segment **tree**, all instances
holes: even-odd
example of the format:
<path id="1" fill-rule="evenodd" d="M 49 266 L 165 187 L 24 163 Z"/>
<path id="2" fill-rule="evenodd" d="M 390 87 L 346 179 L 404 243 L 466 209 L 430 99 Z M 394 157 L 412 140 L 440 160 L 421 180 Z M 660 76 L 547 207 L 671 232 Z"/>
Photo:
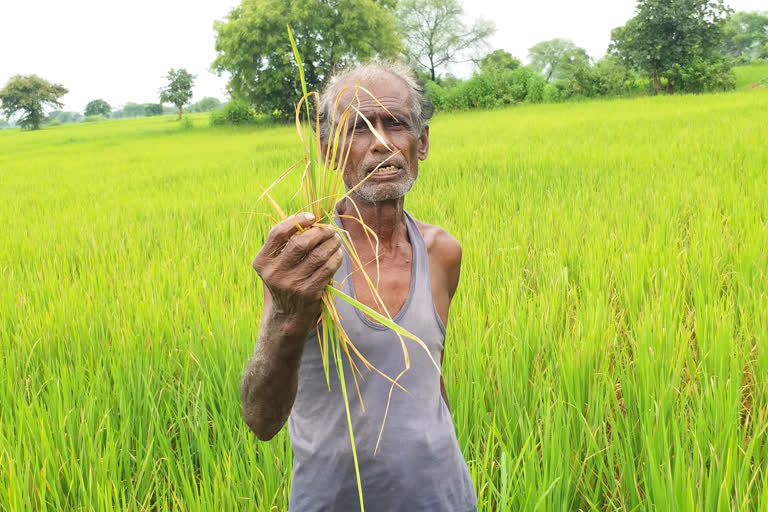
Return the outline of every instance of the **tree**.
<path id="1" fill-rule="evenodd" d="M 50 121 L 54 121 L 59 123 L 64 124 L 79 122 L 83 119 L 83 115 L 79 113 L 73 112 L 67 112 L 59 110 L 55 110 L 49 113 L 48 118 Z"/>
<path id="2" fill-rule="evenodd" d="M 612 30 L 612 43 L 608 50 L 617 55 L 631 67 L 647 73 L 656 92 L 662 89 L 662 80 L 666 80 L 668 93 L 674 92 L 676 86 L 684 85 L 680 82 L 685 67 L 697 62 L 697 67 L 702 62 L 716 62 L 722 38 L 721 27 L 726 17 L 731 11 L 722 0 L 638 0 L 637 13 L 625 26 Z"/>
<path id="3" fill-rule="evenodd" d="M 127 102 L 119 111 L 113 112 L 112 116 L 113 118 L 118 117 L 128 118 L 137 117 L 142 117 L 146 115 L 145 110 L 145 105 L 134 103 L 136 102 Z"/>
<path id="4" fill-rule="evenodd" d="M 724 49 L 726 54 L 734 58 L 749 61 L 761 58 L 764 48 L 768 48 L 768 12 L 737 12 L 727 19 L 723 26 Z"/>
<path id="5" fill-rule="evenodd" d="M 213 110 L 217 108 L 221 105 L 220 101 L 216 98 L 212 97 L 205 97 L 193 105 L 193 112 L 208 112 Z"/>
<path id="6" fill-rule="evenodd" d="M 553 79 L 560 79 L 567 78 L 575 66 L 583 65 L 589 63 L 589 58 L 585 50 L 575 45 L 571 40 L 556 38 L 551 40 L 545 41 L 538 43 L 529 49 L 530 66 L 535 70 L 540 73 L 546 74 L 546 81 L 548 82 Z"/>
<path id="7" fill-rule="evenodd" d="M 84 114 L 86 116 L 101 115 L 107 118 L 111 113 L 111 108 L 109 104 L 105 101 L 101 99 L 97 99 L 88 103 L 85 109 Z"/>
<path id="8" fill-rule="evenodd" d="M 327 75 L 335 68 L 377 56 L 392 57 L 400 51 L 401 45 L 395 33 L 395 22 L 391 1 L 356 0 L 243 0 L 241 5 L 230 12 L 224 21 L 214 22 L 217 56 L 211 68 L 219 74 L 229 72 L 228 91 L 234 100 L 241 100 L 253 105 L 257 112 L 284 119 L 293 118 L 294 106 L 302 94 L 297 70 L 285 25 L 290 24 L 302 60 L 308 90 L 319 90 Z"/>
<path id="9" fill-rule="evenodd" d="M 482 72 L 494 71 L 513 70 L 520 67 L 521 63 L 518 59 L 514 57 L 509 53 L 500 49 L 498 49 L 484 56 L 480 62 L 480 68 Z"/>
<path id="10" fill-rule="evenodd" d="M 153 116 L 162 115 L 163 113 L 163 106 L 160 104 L 144 104 L 143 107 L 144 111 L 144 115 L 149 117 Z"/>
<path id="11" fill-rule="evenodd" d="M 53 84 L 35 75 L 16 75 L 11 78 L 0 92 L 0 108 L 9 119 L 17 113 L 22 111 L 22 116 L 18 122 L 22 129 L 38 130 L 45 117 L 44 112 L 45 106 L 52 106 L 61 107 L 60 97 L 68 93 L 67 89 L 60 84 Z"/>
<path id="12" fill-rule="evenodd" d="M 192 96 L 192 88 L 194 84 L 195 76 L 190 74 L 185 69 L 181 68 L 177 70 L 171 69 L 166 77 L 169 83 L 160 90 L 160 99 L 161 103 L 166 102 L 173 104 L 178 110 L 178 119 L 182 119 L 182 109 L 184 105 L 188 103 Z"/>
<path id="13" fill-rule="evenodd" d="M 400 29 L 405 48 L 405 54 L 408 60 L 427 70 L 432 81 L 436 80 L 437 70 L 443 66 L 453 63 L 465 62 L 471 59 L 473 53 L 486 46 L 486 41 L 495 31 L 495 26 L 490 20 L 478 19 L 469 28 L 462 20 L 463 10 L 459 0 L 399 0 L 397 17 L 401 24 Z"/>

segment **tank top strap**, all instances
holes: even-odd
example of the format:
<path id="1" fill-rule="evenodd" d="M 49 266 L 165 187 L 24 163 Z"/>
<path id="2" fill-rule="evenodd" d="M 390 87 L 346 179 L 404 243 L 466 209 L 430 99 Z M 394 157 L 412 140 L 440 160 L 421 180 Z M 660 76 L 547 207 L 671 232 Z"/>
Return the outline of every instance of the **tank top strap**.
<path id="1" fill-rule="evenodd" d="M 408 212 L 404 210 L 409 241 L 412 249 L 412 256 L 414 259 L 413 272 L 411 278 L 416 280 L 415 287 L 416 293 L 420 295 L 427 290 L 431 299 L 431 283 L 429 269 L 428 256 L 424 239 L 413 217 Z M 423 300 L 424 296 L 420 296 L 419 299 Z"/>

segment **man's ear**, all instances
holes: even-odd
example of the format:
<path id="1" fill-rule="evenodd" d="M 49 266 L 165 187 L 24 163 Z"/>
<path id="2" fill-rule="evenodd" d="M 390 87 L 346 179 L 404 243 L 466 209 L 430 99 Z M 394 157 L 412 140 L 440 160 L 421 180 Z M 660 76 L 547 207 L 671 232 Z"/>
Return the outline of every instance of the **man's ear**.
<path id="1" fill-rule="evenodd" d="M 428 155 L 429 149 L 429 126 L 426 126 L 423 133 L 419 139 L 418 152 L 418 158 L 422 161 L 426 159 Z"/>

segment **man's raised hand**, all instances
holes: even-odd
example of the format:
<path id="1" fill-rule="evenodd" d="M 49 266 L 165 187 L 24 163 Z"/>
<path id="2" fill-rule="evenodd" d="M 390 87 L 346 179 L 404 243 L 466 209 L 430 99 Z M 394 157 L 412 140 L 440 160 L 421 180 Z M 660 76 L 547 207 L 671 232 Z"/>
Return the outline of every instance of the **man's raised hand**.
<path id="1" fill-rule="evenodd" d="M 306 327 L 311 328 L 320 311 L 323 291 L 343 261 L 341 246 L 341 239 L 331 227 L 313 226 L 314 216 L 308 213 L 302 213 L 288 218 L 274 226 L 268 235 L 264 245 L 253 261 L 253 267 L 262 279 L 268 292 L 265 307 L 271 307 L 272 314 L 303 318 L 308 322 Z M 300 232 L 298 226 L 305 230 Z"/>

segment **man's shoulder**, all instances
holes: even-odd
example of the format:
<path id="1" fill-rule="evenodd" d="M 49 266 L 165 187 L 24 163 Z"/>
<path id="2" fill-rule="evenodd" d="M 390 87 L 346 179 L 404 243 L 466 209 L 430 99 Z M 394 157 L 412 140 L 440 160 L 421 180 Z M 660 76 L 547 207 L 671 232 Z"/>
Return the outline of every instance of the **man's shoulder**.
<path id="1" fill-rule="evenodd" d="M 448 231 L 439 226 L 428 224 L 418 220 L 414 219 L 425 243 L 427 251 L 431 258 L 437 259 L 447 269 L 454 267 L 460 266 L 462 253 L 461 244 Z"/>

